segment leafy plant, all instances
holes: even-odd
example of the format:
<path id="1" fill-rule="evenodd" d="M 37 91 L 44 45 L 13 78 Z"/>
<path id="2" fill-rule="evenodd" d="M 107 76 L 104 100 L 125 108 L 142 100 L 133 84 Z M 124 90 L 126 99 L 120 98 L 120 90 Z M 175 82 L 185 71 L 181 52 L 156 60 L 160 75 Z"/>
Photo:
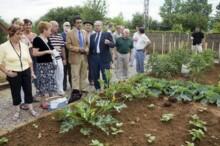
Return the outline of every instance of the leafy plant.
<path id="1" fill-rule="evenodd" d="M 104 146 L 104 144 L 99 141 L 100 140 L 95 139 L 91 141 L 90 146 Z"/>
<path id="2" fill-rule="evenodd" d="M 151 134 L 145 134 L 146 139 L 147 137 L 147 142 L 150 143 L 150 144 L 155 142 L 156 138 L 157 137 Z"/>
<path id="3" fill-rule="evenodd" d="M 91 129 L 89 128 L 82 128 L 80 129 L 80 133 L 81 133 L 85 136 L 89 136 L 91 133 Z"/>
<path id="4" fill-rule="evenodd" d="M 120 112 L 120 110 L 126 107 L 127 106 L 123 103 L 119 103 L 113 102 L 110 100 L 105 99 L 101 99 L 95 96 L 89 96 L 82 101 L 78 103 L 73 105 L 73 109 L 67 108 L 63 113 L 61 118 L 62 124 L 61 126 L 60 133 L 64 133 L 67 132 L 75 127 L 80 125 L 84 126 L 84 125 L 89 125 L 94 126 L 99 129 L 106 133 L 108 135 L 112 133 L 112 128 L 114 133 L 114 134 L 121 130 L 119 128 L 121 128 L 115 125 L 120 122 L 118 122 L 118 120 L 113 117 L 109 114 L 107 114 L 113 110 Z M 88 130 L 85 126 L 81 129 L 81 133 L 85 135 L 88 135 L 91 131 L 92 130 Z M 118 129 L 118 131 L 114 130 Z"/>
<path id="5" fill-rule="evenodd" d="M 206 63 L 204 59 L 203 60 L 203 55 L 201 54 L 193 54 L 192 57 L 190 64 L 190 68 L 192 76 L 196 79 L 198 79 L 203 71 L 204 71 L 206 67 Z"/>
<path id="6" fill-rule="evenodd" d="M 209 68 L 211 68 L 214 64 L 214 58 L 215 54 L 213 50 L 209 49 L 207 49 L 202 52 L 203 59 L 204 59 L 206 63 L 206 67 Z"/>
<path id="7" fill-rule="evenodd" d="M 169 54 L 172 62 L 177 65 L 178 71 L 178 73 L 180 73 L 182 66 L 182 64 L 186 64 L 189 63 L 191 57 L 191 53 L 189 49 L 185 48 L 181 48 L 179 49 L 171 50 L 173 51 Z"/>
<path id="8" fill-rule="evenodd" d="M 201 120 L 198 116 L 199 115 L 193 115 L 191 118 L 193 119 L 189 121 L 190 125 L 191 125 L 196 128 L 199 129 L 200 129 L 204 131 L 208 131 L 207 130 L 206 126 L 205 128 L 206 122 Z"/>
<path id="9" fill-rule="evenodd" d="M 172 120 L 174 116 L 174 114 L 170 113 L 166 114 L 163 114 L 160 120 L 160 121 L 164 122 L 168 122 Z"/>
<path id="10" fill-rule="evenodd" d="M 201 140 L 202 140 L 203 137 L 205 137 L 205 132 L 204 134 L 203 130 L 199 129 L 193 129 L 189 131 L 192 137 L 192 141 Z"/>
<path id="11" fill-rule="evenodd" d="M 151 71 L 155 76 L 160 77 L 170 77 L 175 74 L 178 73 L 178 69 L 177 64 L 174 63 L 169 55 L 165 54 L 166 55 L 161 55 L 153 54 L 150 58 L 148 62 L 147 68 L 148 67 L 150 67 L 152 71 Z"/>
<path id="12" fill-rule="evenodd" d="M 153 104 L 151 104 L 147 106 L 149 109 L 154 109 L 155 107 L 155 105 Z"/>
<path id="13" fill-rule="evenodd" d="M 5 137 L 1 137 L 0 140 L 0 145 L 4 145 L 4 144 L 8 143 L 8 139 Z"/>
<path id="14" fill-rule="evenodd" d="M 185 146 L 195 146 L 195 144 L 187 141 L 184 143 L 188 144 Z"/>

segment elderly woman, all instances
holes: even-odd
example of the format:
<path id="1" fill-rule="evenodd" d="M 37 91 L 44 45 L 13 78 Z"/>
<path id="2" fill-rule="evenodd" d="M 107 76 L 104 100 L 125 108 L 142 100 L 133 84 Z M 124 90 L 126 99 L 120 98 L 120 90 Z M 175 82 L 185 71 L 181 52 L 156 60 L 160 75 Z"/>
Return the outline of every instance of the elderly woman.
<path id="1" fill-rule="evenodd" d="M 41 21 L 38 25 L 38 29 L 40 33 L 40 35 L 36 37 L 33 41 L 33 56 L 37 57 L 36 58 L 37 73 L 36 71 L 38 86 L 39 93 L 41 96 L 41 105 L 40 107 L 44 109 L 48 109 L 48 105 L 46 101 L 46 98 L 49 97 L 50 94 L 54 93 L 56 89 L 55 74 L 55 67 L 52 60 L 53 51 L 53 47 L 52 47 L 50 42 L 48 39 L 51 33 L 51 24 L 47 22 L 43 21 Z"/>
<path id="2" fill-rule="evenodd" d="M 16 120 L 20 117 L 20 109 L 19 105 L 21 104 L 21 88 L 23 89 L 24 93 L 24 98 L 25 102 L 28 106 L 31 114 L 32 116 L 36 116 L 38 115 L 34 110 L 32 104 L 33 99 L 32 95 L 31 76 L 34 73 L 31 71 L 32 61 L 29 52 L 29 50 L 27 46 L 21 42 L 22 30 L 21 26 L 15 25 L 11 25 L 8 30 L 9 38 L 9 40 L 1 45 L 0 48 L 0 70 L 4 72 L 6 75 L 10 85 L 13 103 L 14 107 L 15 105 L 16 112 L 14 115 L 13 119 Z"/>
<path id="3" fill-rule="evenodd" d="M 30 54 L 32 58 L 33 66 L 34 73 L 36 74 L 37 69 L 36 66 L 36 59 L 33 55 L 33 44 L 32 46 L 34 38 L 37 36 L 36 34 L 32 32 L 32 21 L 28 19 L 27 19 L 22 20 L 24 21 L 24 30 L 23 35 L 24 33 L 23 41 L 25 44 L 29 46 Z M 36 90 L 36 94 L 33 98 L 33 102 L 34 102 L 38 101 L 36 99 L 38 96 L 38 89 L 36 77 L 33 80 L 33 82 L 35 86 Z"/>

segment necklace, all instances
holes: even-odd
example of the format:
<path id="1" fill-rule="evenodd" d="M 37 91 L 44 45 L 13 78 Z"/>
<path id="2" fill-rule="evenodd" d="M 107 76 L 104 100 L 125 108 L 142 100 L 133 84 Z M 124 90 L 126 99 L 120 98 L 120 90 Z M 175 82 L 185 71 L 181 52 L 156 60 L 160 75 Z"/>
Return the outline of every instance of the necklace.
<path id="1" fill-rule="evenodd" d="M 10 43 L 13 49 L 17 55 L 19 59 L 21 68 L 23 70 L 22 56 L 21 48 L 20 41 L 19 44 L 19 52 L 18 52 L 11 41 L 10 42 Z"/>

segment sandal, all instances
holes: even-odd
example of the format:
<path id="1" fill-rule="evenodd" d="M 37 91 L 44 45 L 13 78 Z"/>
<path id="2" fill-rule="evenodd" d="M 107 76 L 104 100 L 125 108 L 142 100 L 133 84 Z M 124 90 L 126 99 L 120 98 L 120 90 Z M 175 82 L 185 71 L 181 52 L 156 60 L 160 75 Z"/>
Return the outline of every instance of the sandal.
<path id="1" fill-rule="evenodd" d="M 20 109 L 25 110 L 29 110 L 29 107 L 24 103 L 23 102 L 20 106 Z"/>
<path id="2" fill-rule="evenodd" d="M 17 121 L 20 117 L 20 112 L 16 112 L 13 117 L 13 119 L 12 117 L 13 121 Z"/>
<path id="3" fill-rule="evenodd" d="M 30 110 L 30 114 L 34 117 L 37 117 L 39 115 L 36 111 L 32 110 Z"/>
<path id="4" fill-rule="evenodd" d="M 40 107 L 43 109 L 47 110 L 49 106 L 46 102 L 45 104 L 41 104 Z"/>

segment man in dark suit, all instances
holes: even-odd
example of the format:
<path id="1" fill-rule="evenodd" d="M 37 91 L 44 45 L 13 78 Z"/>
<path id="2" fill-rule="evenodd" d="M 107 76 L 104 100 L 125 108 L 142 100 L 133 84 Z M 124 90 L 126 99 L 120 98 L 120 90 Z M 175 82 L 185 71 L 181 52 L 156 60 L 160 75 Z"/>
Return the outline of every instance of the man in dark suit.
<path id="1" fill-rule="evenodd" d="M 112 36 L 109 32 L 103 32 L 102 29 L 103 23 L 100 21 L 96 21 L 94 24 L 95 29 L 96 33 L 92 34 L 90 38 L 89 56 L 93 70 L 94 83 L 96 90 L 99 90 L 100 88 L 99 80 L 100 76 L 100 72 L 101 70 L 103 80 L 104 80 L 106 84 L 108 84 L 107 81 L 105 73 L 105 70 L 109 70 L 110 68 L 110 64 L 112 59 L 111 52 L 110 48 L 114 48 L 114 44 Z"/>

